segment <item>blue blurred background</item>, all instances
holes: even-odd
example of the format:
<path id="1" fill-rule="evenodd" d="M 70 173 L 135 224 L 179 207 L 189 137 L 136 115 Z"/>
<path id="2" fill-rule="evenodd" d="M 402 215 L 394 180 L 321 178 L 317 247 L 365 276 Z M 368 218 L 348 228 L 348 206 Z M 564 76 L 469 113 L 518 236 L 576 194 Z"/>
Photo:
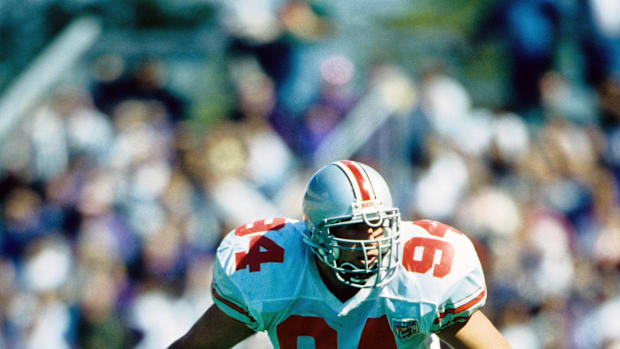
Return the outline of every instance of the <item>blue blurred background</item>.
<path id="1" fill-rule="evenodd" d="M 620 191 L 620 2 L 616 0 L 431 0 L 337 1 L 315 0 L 0 0 L 0 348 L 163 348 L 186 331 L 212 302 L 209 293 L 214 250 L 224 234 L 238 225 L 269 216 L 301 217 L 301 199 L 308 176 L 331 160 L 349 158 L 367 162 L 384 174 L 406 219 L 438 219 L 467 233 L 474 241 L 487 276 L 489 301 L 483 309 L 515 348 L 620 348 Z M 236 348 L 271 348 L 263 334 L 241 344 Z"/>

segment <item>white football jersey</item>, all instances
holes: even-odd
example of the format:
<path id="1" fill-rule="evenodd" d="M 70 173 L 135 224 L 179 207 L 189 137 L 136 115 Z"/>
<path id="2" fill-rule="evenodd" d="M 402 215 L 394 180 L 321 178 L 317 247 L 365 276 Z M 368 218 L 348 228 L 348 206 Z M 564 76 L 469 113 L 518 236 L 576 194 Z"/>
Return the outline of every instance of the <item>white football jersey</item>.
<path id="1" fill-rule="evenodd" d="M 302 239 L 301 231 L 306 229 L 305 222 L 282 218 L 274 218 L 255 222 L 238 228 L 226 235 L 217 251 L 217 258 L 214 269 L 213 297 L 217 306 L 231 317 L 243 322 L 256 331 L 267 331 L 275 349 L 304 348 L 427 348 L 431 334 L 455 322 L 465 321 L 474 311 L 484 305 L 486 298 L 485 281 L 480 263 L 471 241 L 459 231 L 442 223 L 426 220 L 400 223 L 402 263 L 395 278 L 382 288 L 364 288 L 343 303 L 329 291 L 319 275 L 314 256 Z"/>

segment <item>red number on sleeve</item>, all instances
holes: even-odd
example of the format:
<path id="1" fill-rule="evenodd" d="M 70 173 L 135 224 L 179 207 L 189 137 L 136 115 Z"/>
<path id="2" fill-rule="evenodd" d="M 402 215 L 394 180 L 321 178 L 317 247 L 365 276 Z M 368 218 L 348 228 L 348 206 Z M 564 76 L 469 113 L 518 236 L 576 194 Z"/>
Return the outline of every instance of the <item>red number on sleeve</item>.
<path id="1" fill-rule="evenodd" d="M 260 233 L 250 239 L 248 252 L 235 252 L 236 264 L 236 270 L 242 270 L 249 266 L 249 272 L 255 272 L 260 271 L 262 263 L 273 262 L 284 262 L 284 249 L 273 241 L 267 237 L 262 235 L 268 231 L 281 229 L 285 224 L 285 218 L 274 218 L 272 219 L 261 220 L 236 228 L 233 233 L 238 236 L 243 236 L 255 233 Z"/>
<path id="2" fill-rule="evenodd" d="M 433 276 L 441 278 L 449 274 L 454 256 L 454 249 L 452 245 L 445 241 L 436 239 L 419 237 L 414 237 L 407 241 L 404 246 L 403 257 L 403 266 L 409 271 L 423 274 L 429 271 L 434 265 Z M 415 259 L 415 254 L 416 248 L 422 248 L 421 258 Z M 435 256 L 437 251 L 441 251 L 441 257 L 439 263 L 435 265 Z"/>
<path id="3" fill-rule="evenodd" d="M 255 221 L 255 222 L 238 227 L 234 231 L 235 236 L 243 236 L 248 235 L 253 233 L 264 232 L 281 229 L 285 224 L 285 218 L 274 218 L 272 219 L 268 219 Z"/>
<path id="4" fill-rule="evenodd" d="M 315 340 L 315 349 L 330 349 L 337 348 L 337 332 L 326 324 L 325 319 L 318 317 L 311 317 L 292 315 L 277 326 L 277 335 L 279 344 L 281 349 L 297 349 L 297 338 L 304 336 L 311 337 Z"/>
<path id="5" fill-rule="evenodd" d="M 429 220 L 418 220 L 413 222 L 413 224 L 417 225 L 425 229 L 429 233 L 434 236 L 441 237 L 443 238 L 448 230 L 453 231 L 458 234 L 463 234 L 460 231 L 446 224 L 440 222 Z"/>
<path id="6" fill-rule="evenodd" d="M 235 252 L 236 264 L 236 270 L 240 270 L 244 269 L 249 265 L 249 272 L 255 272 L 260 271 L 261 265 L 262 263 L 273 262 L 284 262 L 284 249 L 272 240 L 262 235 L 258 235 L 251 238 L 248 252 Z"/>

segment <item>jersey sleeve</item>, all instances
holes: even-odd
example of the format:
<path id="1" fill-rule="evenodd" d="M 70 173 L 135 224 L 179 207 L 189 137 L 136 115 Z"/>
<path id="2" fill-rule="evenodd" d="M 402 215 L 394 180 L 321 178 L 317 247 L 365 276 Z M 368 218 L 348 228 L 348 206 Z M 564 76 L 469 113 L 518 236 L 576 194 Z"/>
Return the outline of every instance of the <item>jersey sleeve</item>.
<path id="1" fill-rule="evenodd" d="M 245 296 L 242 287 L 238 286 L 233 274 L 235 270 L 233 264 L 234 258 L 234 250 L 240 248 L 243 242 L 241 238 L 235 236 L 234 232 L 230 232 L 224 239 L 218 247 L 216 261 L 214 267 L 212 293 L 213 301 L 218 308 L 229 316 L 245 324 L 254 331 L 259 331 L 263 330 L 262 322 L 259 315 L 251 309 Z"/>
<path id="2" fill-rule="evenodd" d="M 217 249 L 213 278 L 212 296 L 217 307 L 229 316 L 244 323 L 254 331 L 265 331 L 272 325 L 280 312 L 287 308 L 299 289 L 301 276 L 306 265 L 302 260 L 301 251 L 302 243 L 301 236 L 297 230 L 301 222 L 284 218 L 271 218 L 253 222 L 239 227 L 227 234 Z"/>
<path id="3" fill-rule="evenodd" d="M 471 315 L 485 304 L 487 295 L 484 274 L 478 256 L 472 243 L 466 235 L 451 227 L 452 234 L 445 236 L 455 248 L 452 276 L 444 294 L 440 300 L 437 308 L 436 317 L 431 327 L 432 332 L 439 331 L 455 323 L 464 322 L 468 320 Z"/>

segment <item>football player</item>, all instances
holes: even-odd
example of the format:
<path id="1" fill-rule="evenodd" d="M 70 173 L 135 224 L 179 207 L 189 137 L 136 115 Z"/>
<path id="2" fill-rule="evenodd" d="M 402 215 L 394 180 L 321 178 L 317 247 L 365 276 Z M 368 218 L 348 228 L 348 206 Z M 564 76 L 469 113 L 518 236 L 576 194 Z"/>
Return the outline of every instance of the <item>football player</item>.
<path id="1" fill-rule="evenodd" d="M 508 343 L 480 309 L 485 303 L 487 294 L 481 265 L 471 242 L 463 233 L 447 225 L 432 220 L 401 221 L 399 209 L 393 206 L 390 191 L 384 179 L 372 168 L 359 162 L 344 160 L 332 163 L 318 170 L 308 183 L 303 202 L 304 219 L 300 221 L 286 218 L 269 218 L 238 227 L 224 238 L 217 251 L 212 292 L 214 303 L 183 337 L 176 341 L 170 348 L 229 348 L 258 331 L 266 331 L 275 349 L 304 348 L 429 348 L 436 336 L 456 348 L 509 348 Z"/>

